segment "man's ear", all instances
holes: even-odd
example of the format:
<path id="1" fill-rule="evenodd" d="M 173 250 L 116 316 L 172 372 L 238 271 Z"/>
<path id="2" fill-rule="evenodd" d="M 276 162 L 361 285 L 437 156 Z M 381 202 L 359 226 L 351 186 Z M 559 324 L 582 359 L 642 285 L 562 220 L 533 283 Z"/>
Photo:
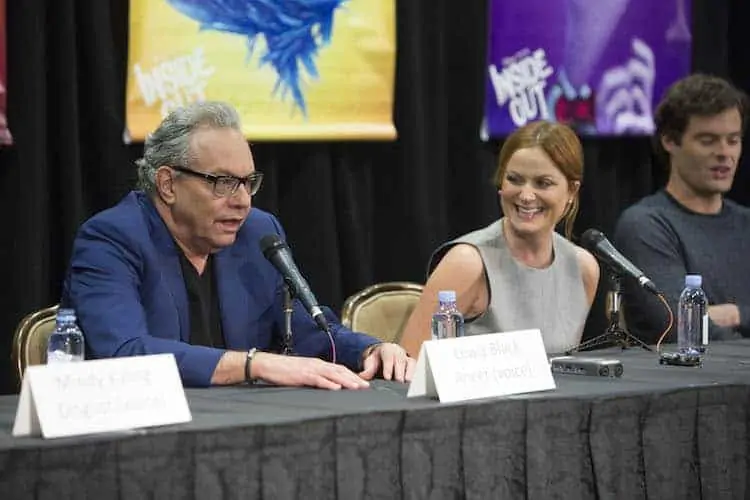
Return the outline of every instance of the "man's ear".
<path id="1" fill-rule="evenodd" d="M 662 146 L 667 153 L 672 154 L 674 150 L 678 145 L 672 138 L 665 134 L 660 136 L 660 141 Z"/>
<path id="2" fill-rule="evenodd" d="M 165 166 L 162 166 L 157 169 L 155 177 L 156 190 L 159 197 L 168 205 L 170 205 L 174 203 L 176 197 L 174 192 L 173 175 L 172 170 Z"/>

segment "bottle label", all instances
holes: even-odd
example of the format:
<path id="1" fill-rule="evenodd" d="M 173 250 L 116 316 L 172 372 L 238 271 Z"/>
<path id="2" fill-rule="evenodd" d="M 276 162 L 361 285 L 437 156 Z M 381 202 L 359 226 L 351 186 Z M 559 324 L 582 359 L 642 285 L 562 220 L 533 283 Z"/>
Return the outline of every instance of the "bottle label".
<path id="1" fill-rule="evenodd" d="M 707 313 L 704 313 L 702 320 L 702 345 L 708 345 L 709 341 L 709 317 Z"/>

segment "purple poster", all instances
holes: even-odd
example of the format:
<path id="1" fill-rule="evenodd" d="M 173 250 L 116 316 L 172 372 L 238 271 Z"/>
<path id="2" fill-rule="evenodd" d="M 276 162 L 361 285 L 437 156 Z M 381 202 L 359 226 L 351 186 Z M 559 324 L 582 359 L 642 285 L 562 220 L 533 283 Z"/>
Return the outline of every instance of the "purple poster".
<path id="1" fill-rule="evenodd" d="M 484 137 L 504 136 L 530 121 L 544 119 L 566 123 L 583 135 L 648 135 L 654 131 L 653 110 L 668 86 L 690 72 L 691 55 L 690 2 L 686 0 L 526 0 L 518 1 L 490 0 L 490 28 L 486 82 Z"/>

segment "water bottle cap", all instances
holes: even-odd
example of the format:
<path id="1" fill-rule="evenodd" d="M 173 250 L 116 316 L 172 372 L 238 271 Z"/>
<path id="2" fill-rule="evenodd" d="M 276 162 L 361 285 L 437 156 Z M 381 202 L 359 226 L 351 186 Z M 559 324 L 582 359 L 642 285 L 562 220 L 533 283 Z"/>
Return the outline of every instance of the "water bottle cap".
<path id="1" fill-rule="evenodd" d="M 692 287 L 697 288 L 702 286 L 702 275 L 696 274 L 690 274 L 685 276 L 685 285 L 688 286 Z"/>
<path id="2" fill-rule="evenodd" d="M 60 318 L 71 318 L 75 319 L 76 317 L 75 310 L 70 308 L 60 308 L 57 313 L 57 317 Z"/>
<path id="3" fill-rule="evenodd" d="M 438 292 L 438 299 L 440 303 L 455 302 L 456 300 L 456 292 L 452 290 L 443 290 Z"/>

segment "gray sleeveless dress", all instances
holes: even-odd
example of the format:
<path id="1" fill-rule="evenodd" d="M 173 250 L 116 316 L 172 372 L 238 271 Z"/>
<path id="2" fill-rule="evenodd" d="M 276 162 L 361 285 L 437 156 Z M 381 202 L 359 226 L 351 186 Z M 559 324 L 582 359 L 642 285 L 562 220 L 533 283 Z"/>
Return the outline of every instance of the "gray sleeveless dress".
<path id="1" fill-rule="evenodd" d="M 471 335 L 537 328 L 541 331 L 546 351 L 550 353 L 561 353 L 579 343 L 589 310 L 588 302 L 574 244 L 555 232 L 553 239 L 553 262 L 549 267 L 542 269 L 531 268 L 515 260 L 508 249 L 502 230 L 502 218 L 484 228 L 470 233 L 444 244 L 435 251 L 430 259 L 428 276 L 450 248 L 459 243 L 468 243 L 477 248 L 483 260 L 490 298 L 488 309 L 480 316 L 466 319 L 465 334 Z"/>

